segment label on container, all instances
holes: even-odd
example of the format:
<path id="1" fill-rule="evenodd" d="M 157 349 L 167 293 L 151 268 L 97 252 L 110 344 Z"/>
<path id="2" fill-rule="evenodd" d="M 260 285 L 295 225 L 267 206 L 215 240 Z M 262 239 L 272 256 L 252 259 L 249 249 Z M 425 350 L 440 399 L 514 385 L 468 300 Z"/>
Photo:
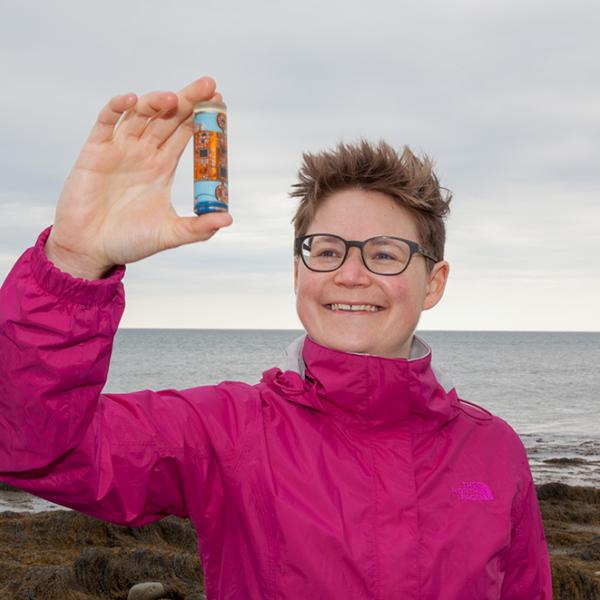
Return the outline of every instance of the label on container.
<path id="1" fill-rule="evenodd" d="M 194 211 L 197 213 L 228 210 L 228 193 L 226 114 L 221 112 L 196 112 L 194 116 Z"/>

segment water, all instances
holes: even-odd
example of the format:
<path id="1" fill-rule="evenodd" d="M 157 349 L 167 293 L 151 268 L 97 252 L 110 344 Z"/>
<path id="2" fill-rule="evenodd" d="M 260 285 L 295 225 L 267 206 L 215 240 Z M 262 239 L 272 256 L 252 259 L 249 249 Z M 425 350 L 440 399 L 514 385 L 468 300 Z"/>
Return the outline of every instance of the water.
<path id="1" fill-rule="evenodd" d="M 480 405 L 506 420 L 518 433 L 526 446 L 534 479 L 538 483 L 558 481 L 572 485 L 592 485 L 600 488 L 600 419 L 597 406 L 600 394 L 600 333 L 549 332 L 436 332 L 417 332 L 433 349 L 433 363 L 451 377 L 460 397 Z M 143 389 L 188 388 L 227 380 L 258 381 L 263 371 L 279 363 L 288 344 L 303 332 L 295 330 L 122 330 L 116 336 L 106 392 L 125 392 Z M 24 501 L 21 497 L 18 510 L 39 510 L 39 502 L 29 508 L 22 508 Z M 8 509 L 0 494 L 0 511 Z"/>

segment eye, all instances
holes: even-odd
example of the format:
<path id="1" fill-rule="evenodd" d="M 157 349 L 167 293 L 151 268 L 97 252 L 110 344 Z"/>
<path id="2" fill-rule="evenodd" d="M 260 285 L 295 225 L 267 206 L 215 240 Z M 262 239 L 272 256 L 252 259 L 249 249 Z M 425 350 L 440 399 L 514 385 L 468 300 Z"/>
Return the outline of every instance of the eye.
<path id="1" fill-rule="evenodd" d="M 338 258 L 342 256 L 345 248 L 334 241 L 322 239 L 315 239 L 310 248 L 310 256 L 314 258 Z"/>
<path id="2" fill-rule="evenodd" d="M 316 256 L 324 257 L 328 257 L 339 256 L 339 254 L 337 250 L 332 248 L 321 248 L 315 251 Z"/>
<path id="3" fill-rule="evenodd" d="M 401 264 L 407 261 L 410 249 L 405 243 L 399 240 L 391 240 L 384 238 L 376 238 L 371 241 L 367 247 L 369 260 L 379 264 L 384 263 L 388 263 Z"/>
<path id="4" fill-rule="evenodd" d="M 381 262 L 386 262 L 397 261 L 399 260 L 398 253 L 390 249 L 383 250 L 374 250 L 370 255 L 370 260 Z"/>

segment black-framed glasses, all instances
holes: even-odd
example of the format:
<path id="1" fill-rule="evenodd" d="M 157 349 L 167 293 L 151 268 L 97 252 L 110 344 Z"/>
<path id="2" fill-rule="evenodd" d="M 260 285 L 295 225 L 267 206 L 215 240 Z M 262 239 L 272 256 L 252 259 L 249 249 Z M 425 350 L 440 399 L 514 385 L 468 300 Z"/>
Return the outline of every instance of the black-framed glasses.
<path id="1" fill-rule="evenodd" d="M 295 253 L 300 255 L 306 267 L 312 271 L 321 272 L 327 272 L 334 271 L 341 267 L 347 257 L 350 247 L 359 247 L 364 265 L 371 272 L 378 275 L 397 275 L 403 272 L 408 266 L 414 254 L 420 254 L 435 262 L 439 261 L 419 244 L 413 241 L 393 236 L 377 236 L 361 242 L 353 240 L 348 241 L 334 234 L 322 233 L 315 233 L 295 238 Z"/>

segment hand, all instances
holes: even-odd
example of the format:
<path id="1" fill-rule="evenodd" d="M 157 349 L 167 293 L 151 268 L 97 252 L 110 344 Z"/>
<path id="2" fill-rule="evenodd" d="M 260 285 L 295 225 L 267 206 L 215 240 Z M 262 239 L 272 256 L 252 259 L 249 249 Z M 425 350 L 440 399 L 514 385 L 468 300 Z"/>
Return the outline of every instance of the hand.
<path id="1" fill-rule="evenodd" d="M 102 110 L 62 190 L 57 207 L 54 225 L 46 244 L 46 254 L 57 267 L 75 276 L 91 279 L 100 278 L 115 265 L 131 263 L 166 249 L 208 239 L 221 228 L 231 224 L 233 218 L 227 213 L 209 213 L 201 216 L 179 217 L 171 203 L 171 189 L 177 164 L 193 132 L 193 105 L 199 101 L 223 98 L 216 91 L 215 81 L 209 77 L 203 77 L 178 92 L 151 92 L 139 98 L 132 93 L 114 97 Z"/>

